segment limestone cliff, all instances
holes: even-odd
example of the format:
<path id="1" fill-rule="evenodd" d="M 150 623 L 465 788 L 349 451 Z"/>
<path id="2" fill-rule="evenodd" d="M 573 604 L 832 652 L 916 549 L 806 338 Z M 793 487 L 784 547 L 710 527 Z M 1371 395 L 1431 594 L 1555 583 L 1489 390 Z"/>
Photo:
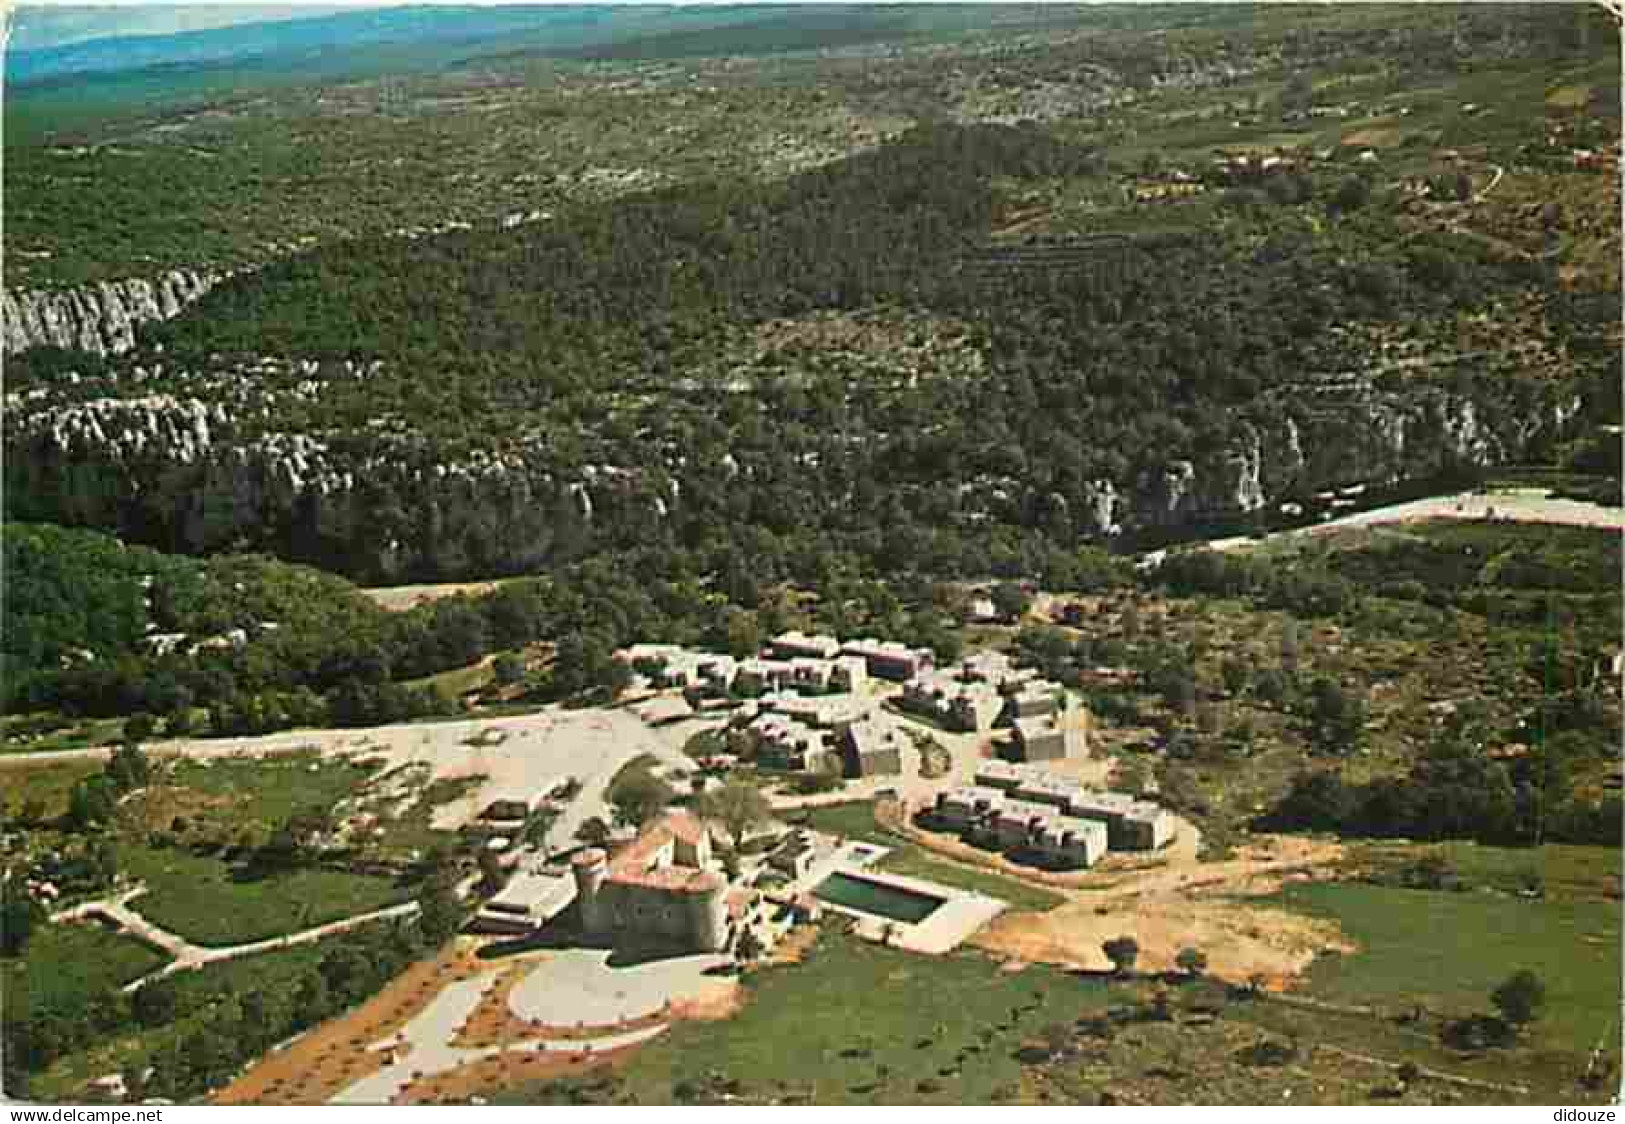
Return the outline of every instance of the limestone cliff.
<path id="1" fill-rule="evenodd" d="M 1204 458 L 1170 460 L 1157 469 L 1142 471 L 1127 491 L 1099 481 L 1095 502 L 1088 506 L 1095 533 L 1111 533 L 1111 527 L 1161 527 L 1231 518 L 1321 490 L 1358 485 L 1384 485 L 1430 477 L 1463 466 L 1484 466 L 1538 458 L 1567 436 L 1581 405 L 1573 390 L 1554 383 L 1482 380 L 1462 390 L 1429 383 L 1386 392 L 1362 377 L 1293 388 L 1262 407 L 1243 412 L 1234 441 Z"/>
<path id="2" fill-rule="evenodd" d="M 378 364 L 265 361 L 199 374 L 134 367 L 105 385 L 68 379 L 6 396 L 5 496 L 11 518 L 97 526 L 176 551 L 265 550 L 372 581 L 470 577 L 543 568 L 594 545 L 645 540 L 649 527 L 703 496 L 727 495 L 732 477 L 748 489 L 752 473 L 726 454 L 709 465 L 643 451 L 644 459 L 561 470 L 544 432 L 501 450 L 441 451 L 400 419 L 381 419 L 361 432 L 298 431 L 324 423 L 323 387 L 374 377 Z M 1008 476 L 959 483 L 959 504 L 966 526 L 1016 520 L 1098 536 L 1224 520 L 1330 489 L 1430 477 L 1446 469 L 1539 457 L 1568 433 L 1579 406 L 1572 390 L 1555 381 L 1483 378 L 1379 388 L 1372 379 L 1341 377 L 1293 387 L 1237 414 L 1229 441 L 1205 453 L 1154 460 L 1129 479 L 1092 481 L 1074 496 Z"/>
<path id="3" fill-rule="evenodd" d="M 5 356 L 15 355 L 35 346 L 50 346 L 104 355 L 124 353 L 134 348 L 137 325 L 145 322 L 170 319 L 207 292 L 222 278 L 217 275 L 175 269 L 152 280 L 130 279 L 61 290 L 6 289 L 0 301 L 0 338 Z"/>

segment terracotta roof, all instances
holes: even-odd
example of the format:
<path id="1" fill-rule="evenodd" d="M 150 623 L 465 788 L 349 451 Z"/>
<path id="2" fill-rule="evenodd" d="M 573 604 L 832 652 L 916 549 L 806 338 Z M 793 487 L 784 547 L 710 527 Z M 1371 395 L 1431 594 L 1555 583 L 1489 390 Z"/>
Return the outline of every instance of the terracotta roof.
<path id="1" fill-rule="evenodd" d="M 708 829 L 701 819 L 687 812 L 679 811 L 667 814 L 657 826 L 666 830 L 677 840 L 693 845 L 699 845 L 708 834 Z"/>
<path id="2" fill-rule="evenodd" d="M 607 872 L 608 882 L 678 892 L 709 892 L 725 887 L 726 881 L 715 873 L 690 867 L 676 866 L 650 867 L 656 855 L 667 843 L 677 840 L 696 845 L 707 829 L 697 817 L 679 811 L 670 813 L 646 828 L 639 836 L 616 855 Z"/>
<path id="3" fill-rule="evenodd" d="M 687 893 L 711 892 L 722 888 L 727 884 L 722 877 L 712 872 L 690 868 L 673 866 L 637 871 L 619 871 L 611 875 L 608 881 L 625 885 Z"/>

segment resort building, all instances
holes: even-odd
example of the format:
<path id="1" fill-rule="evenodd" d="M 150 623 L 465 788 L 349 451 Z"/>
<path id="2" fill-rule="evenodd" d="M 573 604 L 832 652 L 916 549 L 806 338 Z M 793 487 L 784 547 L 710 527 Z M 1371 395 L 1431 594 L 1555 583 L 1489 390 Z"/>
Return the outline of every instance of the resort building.
<path id="1" fill-rule="evenodd" d="M 834 660 L 841 651 L 841 643 L 833 636 L 818 634 L 806 634 L 792 629 L 775 637 L 769 642 L 769 651 L 772 656 L 782 659 L 809 658 L 824 661 Z"/>
<path id="2" fill-rule="evenodd" d="M 1069 817 L 1098 822 L 1106 828 L 1108 845 L 1113 850 L 1150 850 L 1160 848 L 1173 839 L 1177 824 L 1171 813 L 1152 802 L 1140 800 L 1124 793 L 1089 790 L 1076 780 L 1020 764 L 997 760 L 981 763 L 974 776 L 977 791 L 999 794 L 1004 800 L 1049 807 Z M 940 797 L 938 811 L 945 823 L 956 826 L 957 809 L 944 812 Z"/>
<path id="3" fill-rule="evenodd" d="M 1115 850 L 1150 850 L 1159 848 L 1171 840 L 1175 833 L 1175 821 L 1171 814 L 1154 803 L 1137 800 L 1123 793 L 1085 791 L 1078 794 L 1069 805 L 1069 810 L 1075 815 L 1104 822 L 1108 830 L 1110 847 Z"/>
<path id="4" fill-rule="evenodd" d="M 739 661 L 733 678 L 732 691 L 744 695 L 760 695 L 768 692 L 786 690 L 794 685 L 795 667 L 790 660 L 752 659 Z"/>
<path id="5" fill-rule="evenodd" d="M 514 874 L 503 889 L 481 908 L 470 927 L 473 932 L 514 935 L 526 935 L 541 927 L 568 907 L 576 899 L 577 885 L 568 874 L 540 869 L 525 869 Z"/>
<path id="6" fill-rule="evenodd" d="M 869 688 L 867 664 L 862 658 L 850 656 L 839 656 L 832 661 L 828 687 L 833 691 L 855 695 L 867 694 Z"/>
<path id="7" fill-rule="evenodd" d="M 858 778 L 880 775 L 896 775 L 902 772 L 901 741 L 891 727 L 871 719 L 846 726 L 837 736 L 847 777 Z"/>
<path id="8" fill-rule="evenodd" d="M 727 947 L 730 938 L 726 880 L 711 866 L 710 835 L 701 821 L 685 812 L 671 812 L 644 829 L 635 840 L 611 858 L 602 850 L 594 847 L 577 854 L 572 862 L 581 925 L 589 936 L 619 941 L 642 939 L 667 942 L 695 952 L 718 952 Z"/>
<path id="9" fill-rule="evenodd" d="M 995 723 L 1001 727 L 1010 727 L 1020 720 L 1054 715 L 1063 710 L 1064 691 L 1056 685 L 1045 682 L 1036 681 L 1023 684 L 1005 694 L 1003 706 Z"/>
<path id="10" fill-rule="evenodd" d="M 943 825 L 960 832 L 968 832 L 976 825 L 983 822 L 997 809 L 1002 806 L 1006 796 L 1000 790 L 978 785 L 960 787 L 939 794 L 935 810 L 937 818 Z"/>
<path id="11" fill-rule="evenodd" d="M 1009 756 L 1017 762 L 1033 762 L 1058 760 L 1073 756 L 1072 752 L 1080 738 L 1076 723 L 1070 723 L 1061 715 L 1051 714 L 1040 717 L 1016 719 L 1012 727 L 1010 737 L 1006 744 Z"/>
<path id="12" fill-rule="evenodd" d="M 950 730 L 971 733 L 980 732 L 990 728 L 1003 703 L 993 686 L 983 683 L 963 683 L 947 672 L 939 671 L 917 676 L 907 682 L 896 703 L 901 709 L 927 718 Z"/>
<path id="13" fill-rule="evenodd" d="M 740 757 L 752 758 L 761 766 L 791 771 L 821 771 L 830 768 L 830 758 L 839 759 L 840 755 L 831 749 L 826 734 L 786 714 L 769 711 L 763 711 L 750 716 L 728 732 L 729 748 Z"/>
<path id="14" fill-rule="evenodd" d="M 758 709 L 785 715 L 819 729 L 833 730 L 868 718 L 873 710 L 868 700 L 847 695 L 834 695 L 809 697 L 782 693 L 764 697 L 757 702 Z"/>
<path id="15" fill-rule="evenodd" d="M 859 658 L 865 661 L 869 676 L 905 683 L 933 665 L 933 658 L 929 649 L 914 649 L 900 643 L 869 638 L 863 638 L 847 642 L 841 649 L 841 654 Z"/>

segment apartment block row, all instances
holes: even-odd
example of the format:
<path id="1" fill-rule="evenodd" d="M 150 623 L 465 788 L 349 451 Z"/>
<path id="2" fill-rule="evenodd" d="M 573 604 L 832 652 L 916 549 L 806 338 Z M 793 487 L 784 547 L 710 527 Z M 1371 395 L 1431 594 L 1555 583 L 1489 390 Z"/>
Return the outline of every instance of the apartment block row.
<path id="1" fill-rule="evenodd" d="M 1028 766 L 994 759 L 978 767 L 973 784 L 939 794 L 934 812 L 939 822 L 973 840 L 996 845 L 1005 850 L 1029 852 L 1059 865 L 1090 866 L 1109 850 L 1154 850 L 1171 841 L 1175 832 L 1175 817 L 1157 805 L 1122 793 L 1087 789 L 1079 781 Z"/>

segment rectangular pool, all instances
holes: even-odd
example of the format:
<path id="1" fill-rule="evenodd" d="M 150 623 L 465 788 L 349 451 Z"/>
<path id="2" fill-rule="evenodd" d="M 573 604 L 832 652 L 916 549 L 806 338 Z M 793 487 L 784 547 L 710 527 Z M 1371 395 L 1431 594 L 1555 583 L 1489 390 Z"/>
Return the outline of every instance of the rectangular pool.
<path id="1" fill-rule="evenodd" d="M 916 923 L 929 916 L 944 903 L 944 899 L 883 882 L 835 871 L 827 877 L 813 890 L 814 896 L 831 904 L 905 923 Z"/>

